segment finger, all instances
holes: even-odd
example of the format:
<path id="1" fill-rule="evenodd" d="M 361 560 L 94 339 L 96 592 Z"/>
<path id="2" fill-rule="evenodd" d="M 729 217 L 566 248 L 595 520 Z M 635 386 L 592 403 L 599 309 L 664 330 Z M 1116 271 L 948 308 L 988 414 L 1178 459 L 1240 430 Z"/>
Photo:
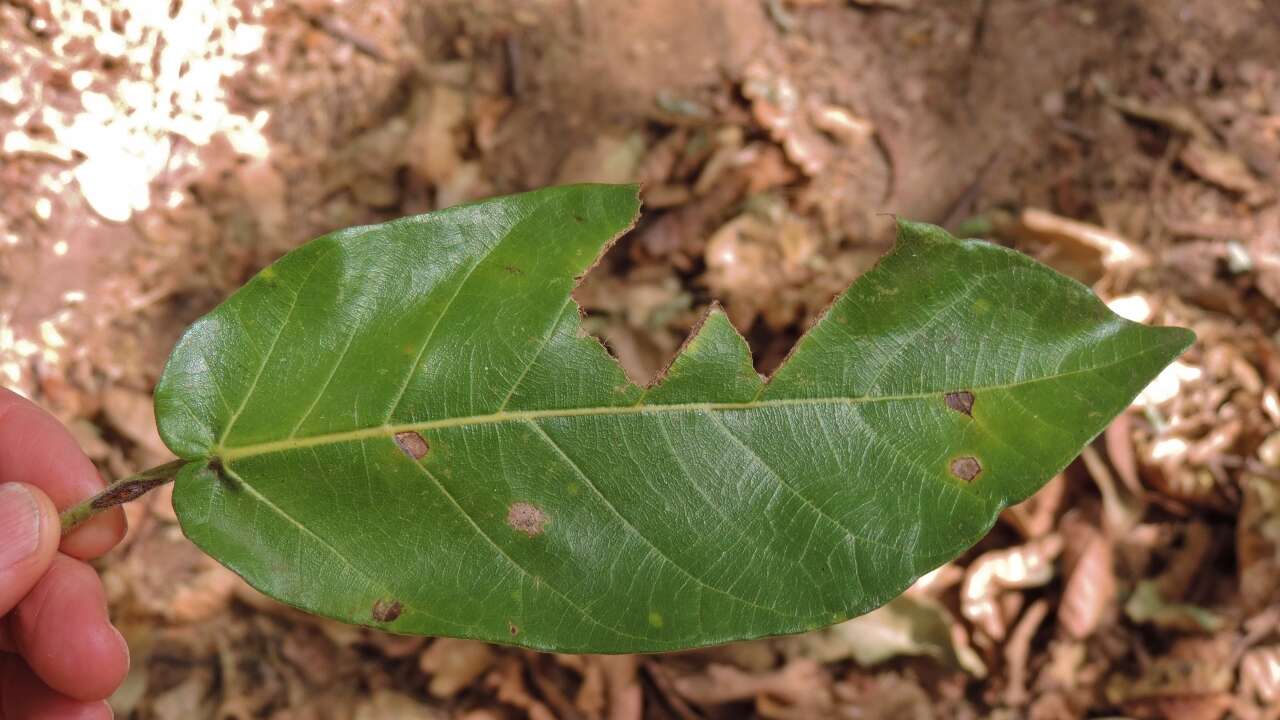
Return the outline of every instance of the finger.
<path id="1" fill-rule="evenodd" d="M 57 513 L 52 501 L 36 487 L 18 483 L 0 484 L 0 618 L 8 613 L 37 583 L 49 567 L 57 553 L 60 531 Z"/>
<path id="2" fill-rule="evenodd" d="M 123 638 L 109 622 L 103 588 L 94 570 L 85 563 L 59 553 L 44 577 L 16 607 L 10 619 L 10 637 L 30 667 L 49 687 L 60 693 L 79 700 L 97 700 L 107 698 L 124 679 L 129 663 L 127 647 Z"/>
<path id="3" fill-rule="evenodd" d="M 42 682 L 16 657 L 0 658 L 0 719 L 43 720 L 112 720 L 112 712 L 106 702 L 75 700 L 56 693 Z"/>
<path id="4" fill-rule="evenodd" d="M 55 506 L 61 511 L 97 493 L 104 487 L 104 483 L 90 460 L 85 456 L 72 436 L 56 419 L 31 402 L 7 389 L 0 388 L 0 482 L 22 482 L 37 486 L 52 499 Z M 89 559 L 105 553 L 123 537 L 125 529 L 124 514 L 118 507 L 95 516 L 62 541 L 61 551 L 82 559 Z"/>

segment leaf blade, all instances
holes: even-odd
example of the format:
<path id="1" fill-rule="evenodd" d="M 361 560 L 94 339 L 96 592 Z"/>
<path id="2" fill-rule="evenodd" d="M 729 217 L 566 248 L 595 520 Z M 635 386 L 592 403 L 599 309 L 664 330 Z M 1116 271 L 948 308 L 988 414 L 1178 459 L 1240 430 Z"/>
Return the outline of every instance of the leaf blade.
<path id="1" fill-rule="evenodd" d="M 320 614 L 402 632 L 454 635 L 563 651 L 619 652 L 672 649 L 810 629 L 871 610 L 984 534 L 1003 505 L 1027 495 L 1074 456 L 1189 341 L 1185 331 L 1141 327 L 1116 318 L 1084 288 L 1013 252 L 974 241 L 958 242 L 927 226 L 904 225 L 898 248 L 833 304 L 767 384 L 751 371 L 749 350 L 722 312 L 714 308 L 654 388 L 635 387 L 594 338 L 582 336 L 570 290 L 612 238 L 629 228 L 638 209 L 633 188 L 579 186 L 541 191 L 319 238 L 271 266 L 183 336 L 157 389 L 158 417 L 165 442 L 196 469 L 179 478 L 174 501 L 184 529 L 195 542 L 270 595 Z M 969 413 L 949 407 L 945 394 L 967 391 Z"/>

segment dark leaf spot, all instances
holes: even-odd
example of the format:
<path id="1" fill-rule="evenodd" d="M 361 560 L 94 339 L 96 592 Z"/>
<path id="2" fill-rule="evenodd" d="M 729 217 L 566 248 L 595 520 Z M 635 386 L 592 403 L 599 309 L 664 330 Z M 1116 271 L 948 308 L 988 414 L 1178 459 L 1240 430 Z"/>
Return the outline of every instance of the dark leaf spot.
<path id="1" fill-rule="evenodd" d="M 974 480 L 982 472 L 982 467 L 978 459 L 972 456 L 963 456 L 952 460 L 950 466 L 951 473 L 956 477 L 967 482 Z"/>
<path id="2" fill-rule="evenodd" d="M 374 604 L 372 610 L 372 616 L 377 622 L 388 623 L 394 621 L 401 615 L 402 609 L 402 605 L 399 601 L 390 599 L 379 599 Z"/>
<path id="3" fill-rule="evenodd" d="M 575 214 L 574 213 L 573 218 L 576 222 L 580 224 L 585 222 L 585 220 L 581 215 Z"/>
<path id="4" fill-rule="evenodd" d="M 510 527 L 531 537 L 539 536 L 543 531 L 548 519 L 544 512 L 536 506 L 525 502 L 517 502 L 510 505 L 506 520 Z"/>
<path id="5" fill-rule="evenodd" d="M 93 509 L 103 509 L 123 504 L 138 498 L 152 489 L 167 482 L 168 478 L 160 478 L 156 479 L 143 479 L 119 483 L 111 487 L 104 493 L 89 503 Z"/>
<path id="6" fill-rule="evenodd" d="M 518 636 L 519 632 L 519 628 L 513 623 L 509 622 L 508 625 L 509 632 L 512 637 Z"/>
<path id="7" fill-rule="evenodd" d="M 502 267 L 508 274 L 515 275 L 524 275 L 524 271 L 520 268 L 514 265 L 507 264 Z"/>
<path id="8" fill-rule="evenodd" d="M 964 414 L 971 417 L 974 404 L 975 398 L 972 392 L 965 390 L 946 393 L 944 397 L 947 407 L 953 410 Z"/>
<path id="9" fill-rule="evenodd" d="M 428 443 L 419 433 L 411 431 L 403 431 L 395 434 L 394 438 L 396 443 L 406 455 L 415 460 L 419 460 L 427 454 L 430 448 Z"/>

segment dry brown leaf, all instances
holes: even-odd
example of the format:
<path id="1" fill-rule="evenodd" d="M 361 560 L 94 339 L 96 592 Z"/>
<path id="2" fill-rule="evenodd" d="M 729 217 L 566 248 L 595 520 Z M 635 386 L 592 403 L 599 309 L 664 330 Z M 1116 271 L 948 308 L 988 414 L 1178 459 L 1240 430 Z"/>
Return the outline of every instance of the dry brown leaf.
<path id="1" fill-rule="evenodd" d="M 1141 495 L 1132 495 L 1116 484 L 1108 466 L 1091 444 L 1082 449 L 1081 457 L 1102 498 L 1103 506 L 1103 529 L 1110 537 L 1122 537 L 1131 530 L 1141 519 L 1147 506 Z"/>
<path id="2" fill-rule="evenodd" d="M 1213 637 L 1198 641 L 1184 639 L 1176 642 L 1168 655 L 1155 659 L 1137 679 L 1115 674 L 1107 683 L 1106 698 L 1140 720 L 1174 718 L 1192 720 L 1219 720 L 1234 702 L 1230 690 L 1233 672 L 1227 661 L 1229 650 L 1226 644 Z"/>
<path id="3" fill-rule="evenodd" d="M 1240 667 L 1240 691 L 1246 698 L 1254 699 L 1273 706 L 1280 703 L 1280 646 L 1273 646 L 1254 648 L 1243 655 Z"/>
<path id="4" fill-rule="evenodd" d="M 501 659 L 497 667 L 486 676 L 486 684 L 496 691 L 499 701 L 525 711 L 529 720 L 556 720 L 554 713 L 543 703 L 530 694 L 524 682 L 522 665 L 518 657 L 509 656 Z"/>
<path id="5" fill-rule="evenodd" d="M 200 551 L 182 536 L 178 528 L 173 526 L 159 526 L 132 544 L 126 559 L 112 568 L 124 578 L 136 607 L 142 611 L 175 623 L 201 622 L 226 609 L 235 591 L 244 584 L 236 575 Z"/>
<path id="6" fill-rule="evenodd" d="M 173 687 L 158 693 L 148 700 L 147 705 L 152 716 L 159 720 L 190 720 L 194 718 L 212 717 L 217 708 L 217 696 L 212 691 L 215 681 L 213 668 L 205 664 L 198 664 L 178 684 Z"/>
<path id="7" fill-rule="evenodd" d="M 1004 697 L 1006 704 L 1015 707 L 1025 705 L 1029 699 L 1026 684 L 1028 673 L 1028 663 L 1031 652 L 1031 644 L 1034 635 L 1048 614 L 1049 606 L 1047 600 L 1041 599 L 1030 604 L 1015 626 L 1004 648 L 1007 675 Z"/>
<path id="8" fill-rule="evenodd" d="M 1185 145 L 1179 157 L 1180 162 L 1188 169 L 1205 180 L 1226 189 L 1243 194 L 1249 202 L 1257 202 L 1263 200 L 1270 194 L 1239 157 L 1217 144 L 1200 140 L 1193 140 Z"/>
<path id="9" fill-rule="evenodd" d="M 646 140 L 641 132 L 614 132 L 597 135 L 593 141 L 579 145 L 564 159 L 556 178 L 556 185 L 582 182 L 627 183 L 635 181 L 646 149 Z"/>
<path id="10" fill-rule="evenodd" d="M 1273 469 L 1280 469 L 1280 431 L 1276 431 L 1267 436 L 1259 445 L 1256 453 L 1259 460 L 1265 467 Z"/>
<path id="11" fill-rule="evenodd" d="M 1133 439 L 1133 416 L 1129 411 L 1117 417 L 1104 432 L 1104 442 L 1108 459 L 1128 492 L 1135 497 L 1141 497 L 1144 491 L 1139 476 L 1137 455 Z"/>
<path id="12" fill-rule="evenodd" d="M 898 597 L 881 607 L 866 614 L 824 629 L 779 639 L 777 643 L 785 656 L 808 658 L 825 664 L 851 658 L 862 667 L 871 667 L 900 657 L 921 656 L 933 658 L 945 667 L 961 669 L 976 677 L 985 677 L 988 668 L 970 646 L 966 630 L 943 604 L 930 597 L 917 593 Z"/>
<path id="13" fill-rule="evenodd" d="M 607 705 L 607 690 L 604 670 L 600 663 L 590 662 L 589 656 L 571 656 L 579 660 L 578 669 L 582 676 L 582 681 L 575 699 L 575 706 L 590 718 L 602 718 Z"/>
<path id="14" fill-rule="evenodd" d="M 1241 479 L 1243 499 L 1236 530 L 1236 547 L 1238 574 L 1241 594 L 1246 609 L 1257 610 L 1275 601 L 1280 592 L 1280 482 L 1247 472 Z"/>
<path id="15" fill-rule="evenodd" d="M 1172 602 L 1162 595 L 1157 582 L 1144 580 L 1138 583 L 1124 606 L 1125 615 L 1134 623 L 1149 623 L 1163 629 L 1190 632 L 1211 632 L 1220 629 L 1224 621 L 1215 614 L 1201 607 L 1186 603 Z"/>
<path id="16" fill-rule="evenodd" d="M 1023 538 L 1029 540 L 1043 536 L 1052 530 L 1066 490 L 1066 478 L 1060 473 L 1052 478 L 1038 491 L 1025 501 L 1007 508 L 1002 512 L 1000 517 L 1016 529 Z"/>
<path id="17" fill-rule="evenodd" d="M 1252 262 L 1255 278 L 1258 288 L 1273 304 L 1280 307 L 1280 208 L 1273 207 L 1263 213 L 1259 219 L 1257 231 L 1252 234 L 1249 241 L 1249 255 Z"/>
<path id="18" fill-rule="evenodd" d="M 609 704 L 608 720 L 641 720 L 643 713 L 643 691 L 637 676 L 638 663 L 635 655 L 609 655 L 597 657 L 597 662 L 603 669 L 608 690 Z"/>
<path id="19" fill-rule="evenodd" d="M 107 419 L 115 429 L 147 452 L 151 461 L 159 460 L 154 464 L 159 464 L 174 457 L 160 437 L 157 430 L 152 399 L 150 395 L 114 384 L 105 390 L 102 400 L 103 410 Z"/>
<path id="20" fill-rule="evenodd" d="M 280 645 L 281 656 L 293 664 L 308 683 L 314 687 L 322 688 L 334 680 L 338 673 L 337 650 L 333 643 L 319 631 L 309 626 L 300 625 L 291 628 L 284 637 Z"/>
<path id="21" fill-rule="evenodd" d="M 1067 580 L 1058 609 L 1058 623 L 1074 638 L 1083 639 L 1092 634 L 1098 627 L 1106 612 L 1115 602 L 1117 590 L 1113 564 L 1113 549 L 1111 540 L 1100 533 L 1094 532 L 1084 545 Z"/>
<path id="22" fill-rule="evenodd" d="M 1017 546 L 987 552 L 975 559 L 968 568 L 961 593 L 961 610 L 965 618 L 979 627 L 990 637 L 997 640 L 1004 638 L 1007 628 L 1007 620 L 1000 604 L 1001 595 L 1005 590 L 1035 587 L 1048 583 L 1054 575 L 1054 560 L 1062 550 L 1062 538 L 1054 534 Z"/>
<path id="23" fill-rule="evenodd" d="M 487 671 L 497 659 L 489 645 L 478 641 L 449 638 L 438 638 L 419 655 L 419 668 L 431 678 L 428 689 L 433 696 L 444 698 L 452 697 Z"/>
<path id="24" fill-rule="evenodd" d="M 704 673 L 676 678 L 673 685 L 681 695 L 699 705 L 710 706 L 751 699 L 765 694 L 791 706 L 829 707 L 832 703 L 829 677 L 821 665 L 811 660 L 794 659 L 778 671 L 763 673 L 748 673 L 728 665 L 710 664 Z"/>
<path id="25" fill-rule="evenodd" d="M 1113 270 L 1122 268 L 1147 267 L 1151 261 L 1148 253 L 1117 233 L 1094 224 L 1066 218 L 1047 211 L 1035 208 L 1026 208 L 1019 216 L 1022 233 L 1038 241 L 1048 243 L 1064 243 L 1087 249 L 1097 254 L 1103 267 Z"/>
<path id="26" fill-rule="evenodd" d="M 840 703 L 840 716 L 809 716 L 814 717 L 841 717 L 853 720 L 932 720 L 938 716 L 934 708 L 935 703 L 914 679 L 887 673 L 871 678 L 853 677 L 835 685 L 835 693 Z"/>
<path id="27" fill-rule="evenodd" d="M 361 702 L 356 708 L 353 720 L 446 720 L 449 716 L 445 711 L 427 706 L 409 695 L 389 690 L 379 690 Z"/>
<path id="28" fill-rule="evenodd" d="M 409 135 L 406 148 L 408 165 L 421 179 L 434 186 L 439 185 L 450 179 L 462 161 L 459 149 L 458 129 L 466 118 L 466 97 L 461 91 L 443 83 L 437 83 L 414 99 L 414 109 L 418 118 Z"/>
<path id="29" fill-rule="evenodd" d="M 752 104 L 752 111 L 756 121 L 768 131 L 773 140 L 781 145 L 789 160 L 809 176 L 819 175 L 830 162 L 835 152 L 834 146 L 810 125 L 799 90 L 789 77 L 770 68 L 762 62 L 756 62 L 746 68 L 741 92 Z"/>
<path id="30" fill-rule="evenodd" d="M 1185 597 L 1195 581 L 1204 569 L 1204 562 L 1213 544 L 1213 536 L 1210 527 L 1203 521 L 1197 520 L 1182 526 L 1182 546 L 1175 552 L 1164 571 L 1156 581 L 1162 595 L 1169 600 L 1179 600 Z"/>
<path id="31" fill-rule="evenodd" d="M 692 706 L 676 690 L 672 672 L 662 663 L 654 659 L 644 659 L 642 663 L 649 677 L 667 705 L 672 709 L 680 720 L 701 720 L 702 715 L 694 710 Z"/>
<path id="32" fill-rule="evenodd" d="M 711 662 L 726 663 L 748 671 L 764 671 L 773 669 L 777 665 L 778 655 L 773 640 L 764 640 L 737 642 L 706 648 L 697 652 L 701 656 L 707 657 Z"/>

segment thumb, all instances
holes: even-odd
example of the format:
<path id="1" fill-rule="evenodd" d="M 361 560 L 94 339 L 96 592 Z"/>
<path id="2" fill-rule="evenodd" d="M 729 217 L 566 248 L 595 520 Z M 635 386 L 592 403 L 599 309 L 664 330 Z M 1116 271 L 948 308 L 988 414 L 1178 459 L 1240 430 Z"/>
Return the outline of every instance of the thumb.
<path id="1" fill-rule="evenodd" d="M 56 555 L 60 537 L 60 521 L 52 500 L 36 487 L 21 483 L 0 484 L 0 617 L 6 614 L 21 600 L 46 572 Z"/>

